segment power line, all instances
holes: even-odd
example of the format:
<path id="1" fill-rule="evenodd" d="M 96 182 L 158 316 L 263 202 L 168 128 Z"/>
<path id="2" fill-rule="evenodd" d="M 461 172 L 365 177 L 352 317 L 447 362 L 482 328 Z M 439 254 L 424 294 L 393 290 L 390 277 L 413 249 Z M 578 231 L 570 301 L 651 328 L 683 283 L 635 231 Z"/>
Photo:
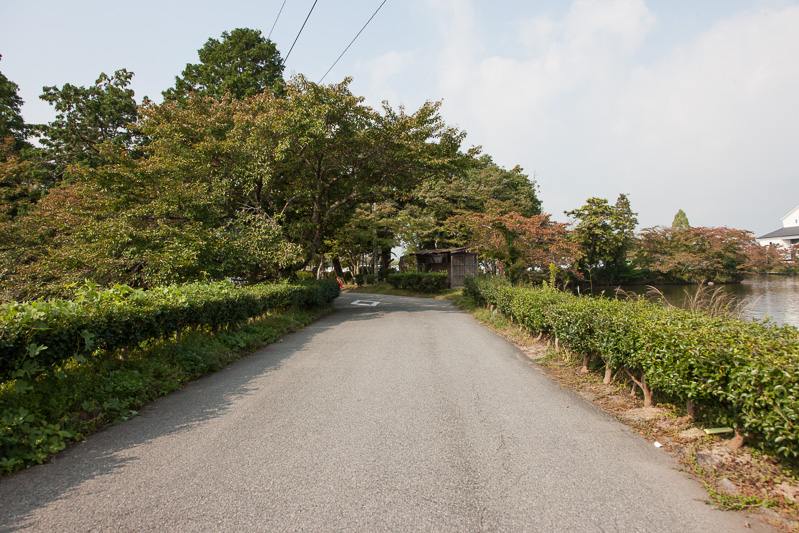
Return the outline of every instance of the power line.
<path id="1" fill-rule="evenodd" d="M 324 79 L 327 75 L 334 67 L 364 30 L 366 27 L 376 15 L 386 2 L 388 0 L 384 0 L 377 9 L 349 44 L 341 54 L 322 77 L 319 82 L 321 84 Z"/>
<path id="2" fill-rule="evenodd" d="M 308 14 L 293 43 L 289 51 L 283 61 L 283 65 L 286 62 L 297 41 L 313 11 L 318 1 L 319 0 L 315 0 Z"/>
<path id="3" fill-rule="evenodd" d="M 282 4 L 278 14 L 274 22 L 269 34 L 268 39 L 270 39 L 275 27 L 278 20 L 286 3 L 286 0 L 284 0 Z"/>

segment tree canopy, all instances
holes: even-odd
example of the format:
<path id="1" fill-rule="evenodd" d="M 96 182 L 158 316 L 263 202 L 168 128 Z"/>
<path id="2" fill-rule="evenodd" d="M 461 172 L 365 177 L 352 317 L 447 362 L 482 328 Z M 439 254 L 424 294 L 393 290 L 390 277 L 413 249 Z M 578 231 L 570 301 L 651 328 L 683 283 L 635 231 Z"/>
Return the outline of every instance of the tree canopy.
<path id="1" fill-rule="evenodd" d="M 634 241 L 634 229 L 637 224 L 637 214 L 632 211 L 626 194 L 621 194 L 614 205 L 610 205 L 608 200 L 594 197 L 587 200 L 585 205 L 579 208 L 565 213 L 575 219 L 572 237 L 582 250 L 582 255 L 576 264 L 577 269 L 589 280 L 597 279 L 608 284 L 617 282 L 627 266 L 627 255 Z"/>
<path id="2" fill-rule="evenodd" d="M 748 232 L 714 228 L 691 228 L 681 209 L 670 228 L 652 228 L 634 236 L 637 219 L 624 193 L 612 205 L 605 199 L 590 197 L 582 207 L 566 213 L 574 219 L 571 227 L 553 221 L 543 211 L 536 182 L 517 165 L 508 171 L 478 149 L 461 150 L 465 133 L 444 123 L 438 102 L 427 102 L 411 113 L 386 103 L 373 109 L 350 90 L 351 79 L 329 85 L 315 84 L 300 74 L 284 82 L 282 61 L 275 45 L 255 30 L 237 29 L 209 41 L 199 50 L 200 64 L 188 65 L 160 105 L 146 99 L 139 108 L 129 87 L 133 73 L 121 68 L 111 76 L 101 73 L 93 86 L 44 87 L 41 98 L 55 107 L 56 118 L 48 125 L 32 126 L 23 123 L 17 84 L 0 75 L 0 300 L 62 295 L 67 285 L 87 279 L 103 284 L 123 283 L 143 287 L 208 278 L 233 278 L 250 282 L 287 277 L 311 266 L 320 273 L 329 259 L 340 276 L 344 266 L 386 274 L 397 246 L 412 250 L 468 246 L 480 251 L 483 270 L 502 274 L 515 281 L 573 280 L 615 284 L 639 275 L 668 280 L 737 280 L 745 272 L 776 265 L 776 251 L 758 247 Z M 33 132 L 41 137 L 41 148 L 26 141 Z"/>
<path id="3" fill-rule="evenodd" d="M 238 28 L 230 32 L 223 32 L 220 40 L 210 38 L 198 52 L 200 64 L 187 64 L 181 76 L 176 76 L 174 87 L 162 92 L 166 101 L 183 99 L 191 93 L 195 93 L 219 99 L 227 94 L 236 99 L 249 97 L 263 92 L 282 82 L 283 62 L 275 44 L 263 37 L 260 31 L 246 28 Z"/>
<path id="4" fill-rule="evenodd" d="M 129 126 L 137 121 L 138 107 L 134 97 L 134 91 L 128 87 L 133 76 L 132 72 L 122 69 L 109 76 L 102 72 L 93 86 L 87 87 L 66 84 L 60 88 L 54 86 L 44 87 L 41 99 L 50 103 L 57 112 L 55 120 L 45 127 L 42 143 L 47 149 L 55 169 L 56 179 L 60 179 L 70 165 L 97 167 L 108 161 L 102 145 L 109 143 L 117 149 L 131 149 L 137 140 Z"/>
<path id="5" fill-rule="evenodd" d="M 135 129 L 148 140 L 139 153 L 128 150 L 105 150 L 103 164 L 75 166 L 73 181 L 64 184 L 14 227 L 10 238 L 17 245 L 5 254 L 7 268 L 25 291 L 72 282 L 76 275 L 108 283 L 123 281 L 141 286 L 190 280 L 209 275 L 214 278 L 235 277 L 256 281 L 306 266 L 343 232 L 359 207 L 393 200 L 431 176 L 448 171 L 457 157 L 463 133 L 444 124 L 437 103 L 427 102 L 411 115 L 386 105 L 378 112 L 350 92 L 348 81 L 323 87 L 299 75 L 288 82 L 285 94 L 279 97 L 267 92 L 245 99 L 221 98 L 193 94 L 180 102 L 148 103 L 142 110 Z"/>
<path id="6" fill-rule="evenodd" d="M 11 81 L 0 71 L 0 139 L 10 138 L 17 142 L 24 141 L 26 134 L 26 130 L 23 118 L 21 114 L 22 99 L 18 94 L 19 88 L 17 84 Z M 0 152 L 0 157 L 4 156 L 5 152 Z M 2 60 L 2 55 L 0 55 L 0 60 Z"/>
<path id="7" fill-rule="evenodd" d="M 672 228 L 676 230 L 684 230 L 690 227 L 690 224 L 687 217 L 685 213 L 682 209 L 679 209 L 674 218 L 672 224 Z"/>

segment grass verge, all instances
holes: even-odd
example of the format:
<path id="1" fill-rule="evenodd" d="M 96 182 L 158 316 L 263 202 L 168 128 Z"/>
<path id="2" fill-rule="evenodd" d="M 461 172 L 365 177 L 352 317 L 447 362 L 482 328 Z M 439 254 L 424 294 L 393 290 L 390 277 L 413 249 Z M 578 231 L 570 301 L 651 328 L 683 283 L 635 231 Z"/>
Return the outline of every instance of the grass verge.
<path id="1" fill-rule="evenodd" d="M 29 367 L 24 377 L 0 383 L 0 474 L 7 474 L 45 461 L 72 441 L 78 441 L 100 428 L 135 416 L 141 407 L 157 398 L 179 389 L 186 383 L 213 372 L 292 332 L 303 328 L 334 309 L 331 304 L 315 309 L 283 309 L 256 317 L 239 326 L 219 331 L 187 330 L 167 340 L 152 341 L 126 353 L 105 354 L 98 351 L 89 358 L 71 359 L 61 366 L 47 371 Z"/>

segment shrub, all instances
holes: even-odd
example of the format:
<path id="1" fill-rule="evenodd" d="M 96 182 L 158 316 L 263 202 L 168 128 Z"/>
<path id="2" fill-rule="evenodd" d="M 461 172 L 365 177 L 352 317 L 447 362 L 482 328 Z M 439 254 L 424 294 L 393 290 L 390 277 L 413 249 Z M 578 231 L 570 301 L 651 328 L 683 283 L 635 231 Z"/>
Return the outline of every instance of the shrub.
<path id="1" fill-rule="evenodd" d="M 448 277 L 446 273 L 396 273 L 388 275 L 388 281 L 394 288 L 403 289 L 424 293 L 434 293 L 441 292 L 446 289 Z"/>
<path id="2" fill-rule="evenodd" d="M 263 284 L 238 287 L 229 282 L 199 283 L 163 287 L 147 291 L 135 290 L 122 285 L 101 291 L 96 285 L 88 284 L 77 290 L 75 299 L 24 303 L 13 303 L 0 306 L 0 380 L 7 379 L 28 360 L 40 367 L 47 368 L 60 364 L 73 357 L 89 357 L 99 349 L 108 352 L 135 347 L 147 340 L 168 338 L 189 328 L 207 327 L 216 330 L 241 323 L 252 317 L 283 306 L 312 307 L 332 300 L 340 293 L 336 280 L 322 280 L 293 284 Z"/>
<path id="3" fill-rule="evenodd" d="M 532 333 L 551 335 L 587 358 L 597 354 L 606 363 L 606 378 L 611 370 L 624 371 L 640 385 L 649 401 L 653 390 L 700 409 L 703 418 L 716 424 L 732 426 L 774 452 L 787 457 L 799 458 L 799 331 L 791 326 L 779 326 L 764 322 L 745 322 L 737 319 L 663 307 L 643 300 L 623 301 L 575 296 L 545 288 L 536 289 L 513 287 L 506 282 L 495 278 L 467 278 L 464 292 L 478 303 L 492 305 Z"/>

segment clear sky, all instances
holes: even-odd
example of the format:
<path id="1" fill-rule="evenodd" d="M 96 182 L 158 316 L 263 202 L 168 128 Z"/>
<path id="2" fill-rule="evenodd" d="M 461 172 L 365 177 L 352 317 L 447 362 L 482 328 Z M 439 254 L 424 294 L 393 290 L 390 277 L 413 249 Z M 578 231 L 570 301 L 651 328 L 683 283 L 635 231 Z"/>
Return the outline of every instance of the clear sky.
<path id="1" fill-rule="evenodd" d="M 443 118 L 468 132 L 466 146 L 479 145 L 503 167 L 521 166 L 536 179 L 545 211 L 565 222 L 563 211 L 577 208 L 593 195 L 614 201 L 620 192 L 628 194 L 641 226 L 670 225 L 677 210 L 684 209 L 692 225 L 733 227 L 761 234 L 780 228 L 780 218 L 799 203 L 799 0 L 581 0 L 567 1 L 389 0 L 325 80 L 328 84 L 352 76 L 352 90 L 375 107 L 383 100 L 412 112 L 426 100 L 443 100 Z M 208 39 L 239 27 L 255 28 L 268 37 L 283 0 L 172 0 L 127 2 L 75 0 L 41 0 L 34 2 L 5 2 L 0 14 L 0 71 L 19 85 L 27 123 L 49 122 L 55 113 L 38 98 L 44 85 L 91 85 L 100 73 L 125 68 L 136 73 L 132 85 L 138 100 L 146 95 L 158 101 L 187 63 L 197 63 L 197 51 Z M 318 82 L 383 0 L 319 0 L 286 65 L 286 76 L 299 72 Z M 285 58 L 314 0 L 288 0 L 271 36 Z"/>

